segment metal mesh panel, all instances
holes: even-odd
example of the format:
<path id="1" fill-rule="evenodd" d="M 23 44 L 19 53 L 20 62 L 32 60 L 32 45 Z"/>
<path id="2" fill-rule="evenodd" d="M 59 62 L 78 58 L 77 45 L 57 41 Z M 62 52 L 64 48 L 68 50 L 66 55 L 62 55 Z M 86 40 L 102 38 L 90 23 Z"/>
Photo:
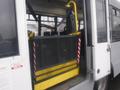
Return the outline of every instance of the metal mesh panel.
<path id="1" fill-rule="evenodd" d="M 39 37 L 41 38 L 36 38 L 35 40 L 37 44 L 37 48 L 36 46 L 37 50 L 37 54 L 36 52 L 37 60 L 36 58 L 37 62 L 37 68 L 40 68 L 38 69 L 43 68 L 44 68 L 48 67 L 52 65 L 54 65 L 58 63 L 58 53 L 56 52 L 58 52 L 57 48 L 58 50 L 57 43 L 57 39 L 52 37 L 51 38 L 47 37 L 42 38 L 44 37 Z"/>
<path id="2" fill-rule="evenodd" d="M 36 66 L 37 70 L 38 70 L 50 67 L 54 65 L 60 64 L 77 58 L 77 37 L 75 36 L 49 36 L 45 37 L 34 37 L 36 38 L 32 41 L 35 42 L 36 46 L 35 48 L 36 50 L 35 49 L 36 53 L 35 51 L 36 59 Z M 30 47 L 30 51 L 32 56 L 31 57 L 31 61 L 33 61 L 33 50 L 31 48 L 33 47 Z"/>
<path id="3" fill-rule="evenodd" d="M 76 59 L 77 49 L 77 38 L 72 36 L 65 36 L 57 38 L 59 39 L 59 45 L 58 43 L 59 49 L 59 53 L 58 51 L 59 55 L 59 58 L 60 62 L 65 62 L 69 60 Z"/>

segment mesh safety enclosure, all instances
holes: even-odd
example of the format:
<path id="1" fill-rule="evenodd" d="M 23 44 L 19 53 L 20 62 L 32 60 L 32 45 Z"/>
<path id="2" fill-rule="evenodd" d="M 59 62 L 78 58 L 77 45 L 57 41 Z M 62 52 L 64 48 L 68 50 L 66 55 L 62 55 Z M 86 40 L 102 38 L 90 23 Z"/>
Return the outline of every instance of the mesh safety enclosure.
<path id="1" fill-rule="evenodd" d="M 36 66 L 36 70 L 39 70 L 54 66 L 55 65 L 64 63 L 74 59 L 77 59 L 77 49 L 78 37 L 76 36 L 69 35 L 65 35 L 63 36 L 50 36 L 40 37 L 36 37 L 32 40 L 29 40 L 30 48 L 29 46 L 30 50 L 30 54 L 31 64 L 34 64 L 31 66 Z M 35 45 L 33 44 L 34 42 L 35 44 Z M 35 59 L 35 63 L 34 61 Z"/>

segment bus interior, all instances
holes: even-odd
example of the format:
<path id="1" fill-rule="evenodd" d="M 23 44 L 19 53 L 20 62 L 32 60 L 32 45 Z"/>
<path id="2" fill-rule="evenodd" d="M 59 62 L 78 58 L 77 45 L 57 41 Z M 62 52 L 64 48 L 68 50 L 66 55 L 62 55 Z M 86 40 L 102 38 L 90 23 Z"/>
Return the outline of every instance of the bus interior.
<path id="1" fill-rule="evenodd" d="M 85 77 L 87 72 L 86 67 L 86 56 L 85 58 L 86 52 L 85 44 L 84 19 L 84 14 L 83 1 L 81 0 L 32 0 L 28 0 L 26 1 L 27 11 L 27 25 L 29 44 L 30 57 L 31 65 L 31 69 L 32 79 L 33 89 L 37 90 L 50 89 L 54 90 L 59 89 L 57 90 L 69 89 L 69 88 L 74 86 L 81 82 L 83 77 Z"/>

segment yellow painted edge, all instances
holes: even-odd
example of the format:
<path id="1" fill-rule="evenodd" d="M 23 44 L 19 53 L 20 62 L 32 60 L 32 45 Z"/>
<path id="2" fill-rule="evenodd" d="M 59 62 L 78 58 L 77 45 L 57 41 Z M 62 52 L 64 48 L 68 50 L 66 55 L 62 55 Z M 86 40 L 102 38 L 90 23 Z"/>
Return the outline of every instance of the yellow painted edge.
<path id="1" fill-rule="evenodd" d="M 41 82 L 37 84 L 34 85 L 34 90 L 45 90 L 58 84 L 64 81 L 74 77 L 78 75 L 79 75 L 79 68 L 75 68 L 77 69 L 74 69 L 70 71 L 63 74 L 57 76 L 53 78 L 47 80 L 43 82 Z"/>
<path id="2" fill-rule="evenodd" d="M 37 77 L 36 80 L 37 81 L 43 80 L 54 76 L 65 72 L 72 69 L 77 67 L 77 63 L 76 65 L 68 66 L 70 67 L 63 68 L 59 70 L 54 71 L 50 73 Z"/>
<path id="3" fill-rule="evenodd" d="M 35 33 L 33 32 L 28 32 L 29 39 L 33 38 L 35 35 Z"/>
<path id="4" fill-rule="evenodd" d="M 54 66 L 53 67 L 41 70 L 35 72 L 35 76 L 38 76 L 46 73 L 51 72 L 58 69 L 66 67 L 70 65 L 76 64 L 78 62 L 75 60 L 71 60 L 73 61 L 70 61 L 66 63 Z"/>
<path id="5" fill-rule="evenodd" d="M 80 32 L 75 32 L 73 33 L 69 34 L 71 35 L 80 35 L 82 33 Z"/>

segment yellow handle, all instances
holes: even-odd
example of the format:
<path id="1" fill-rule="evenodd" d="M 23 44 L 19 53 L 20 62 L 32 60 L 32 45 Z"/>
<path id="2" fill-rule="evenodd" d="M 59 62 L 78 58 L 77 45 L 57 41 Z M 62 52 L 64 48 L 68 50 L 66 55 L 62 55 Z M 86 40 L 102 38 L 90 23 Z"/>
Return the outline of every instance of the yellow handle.
<path id="1" fill-rule="evenodd" d="M 73 0 L 71 0 L 71 2 L 70 0 L 66 6 L 68 7 L 72 7 L 71 6 L 72 3 L 74 7 L 75 19 L 76 27 L 76 31 L 74 32 L 78 32 L 78 19 L 77 10 L 77 6 L 75 1 Z"/>

